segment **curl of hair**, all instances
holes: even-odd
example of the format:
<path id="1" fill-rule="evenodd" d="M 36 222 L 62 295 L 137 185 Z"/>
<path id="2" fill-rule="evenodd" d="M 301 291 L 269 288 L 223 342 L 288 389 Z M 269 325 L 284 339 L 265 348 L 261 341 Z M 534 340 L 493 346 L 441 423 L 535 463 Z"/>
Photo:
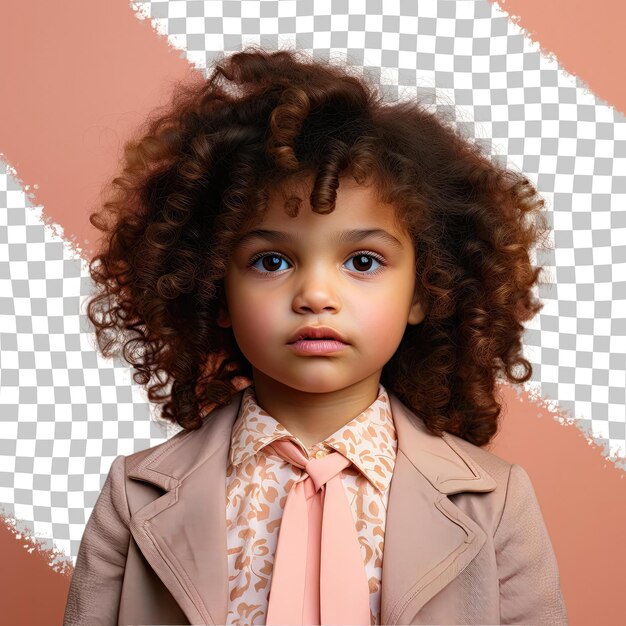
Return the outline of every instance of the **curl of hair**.
<path id="1" fill-rule="evenodd" d="M 548 229 L 537 191 L 525 176 L 496 164 L 473 143 L 417 101 L 384 102 L 373 85 L 328 61 L 311 60 L 294 50 L 269 52 L 251 47 L 215 62 L 209 78 L 179 83 L 167 108 L 155 110 L 137 136 L 125 144 L 122 171 L 111 182 L 101 209 L 89 215 L 91 223 L 103 233 L 99 250 L 90 263 L 90 275 L 100 291 L 89 300 L 88 314 L 104 357 L 119 351 L 136 370 L 134 380 L 147 388 L 149 400 L 162 405 L 162 417 L 190 431 L 199 427 L 212 409 L 226 404 L 251 378 L 251 366 L 238 347 L 231 330 L 217 326 L 227 262 L 239 234 L 263 214 L 270 189 L 289 178 L 312 175 L 311 208 L 319 213 L 333 212 L 340 178 L 351 175 L 358 184 L 373 182 L 381 198 L 395 207 L 398 218 L 414 240 L 416 285 L 427 315 L 419 325 L 408 326 L 397 351 L 383 369 L 381 381 L 421 418 L 431 434 L 453 433 L 479 446 L 489 442 L 497 430 L 501 407 L 495 395 L 498 374 L 517 384 L 529 380 L 533 369 L 521 351 L 522 326 L 544 306 L 531 293 L 541 270 L 531 264 L 530 249 Z M 300 208 L 297 199 L 286 207 L 293 216 Z"/>

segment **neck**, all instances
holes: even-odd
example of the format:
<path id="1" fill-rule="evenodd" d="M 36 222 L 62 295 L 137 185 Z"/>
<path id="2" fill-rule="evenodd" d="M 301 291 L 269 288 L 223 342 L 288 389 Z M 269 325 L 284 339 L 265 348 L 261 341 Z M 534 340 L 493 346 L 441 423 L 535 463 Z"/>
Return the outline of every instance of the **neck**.
<path id="1" fill-rule="evenodd" d="M 266 376 L 253 368 L 253 378 L 257 404 L 296 437 L 308 448 L 326 439 L 370 406 L 378 396 L 380 372 L 345 388 L 327 392 L 307 392 L 292 388 Z"/>

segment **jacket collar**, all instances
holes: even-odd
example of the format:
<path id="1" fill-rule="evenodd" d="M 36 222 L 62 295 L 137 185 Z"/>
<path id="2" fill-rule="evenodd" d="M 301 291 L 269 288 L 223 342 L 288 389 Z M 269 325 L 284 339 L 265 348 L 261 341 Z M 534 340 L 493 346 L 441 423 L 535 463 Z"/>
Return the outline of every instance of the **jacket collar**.
<path id="1" fill-rule="evenodd" d="M 131 514 L 130 530 L 142 553 L 169 590 L 191 623 L 226 624 L 228 609 L 228 574 L 226 532 L 226 476 L 232 428 L 238 413 L 243 391 L 234 395 L 229 404 L 210 413 L 197 431 L 182 431 L 147 454 L 128 459 L 128 478 L 151 483 L 167 492 Z M 496 481 L 446 432 L 441 438 L 430 434 L 420 419 L 393 394 L 388 392 L 398 440 L 397 455 L 390 490 L 386 522 L 381 597 L 381 622 L 385 624 L 409 623 L 427 601 L 458 575 L 478 553 L 487 538 L 480 526 L 450 500 L 447 495 L 463 492 L 488 492 L 496 488 Z"/>

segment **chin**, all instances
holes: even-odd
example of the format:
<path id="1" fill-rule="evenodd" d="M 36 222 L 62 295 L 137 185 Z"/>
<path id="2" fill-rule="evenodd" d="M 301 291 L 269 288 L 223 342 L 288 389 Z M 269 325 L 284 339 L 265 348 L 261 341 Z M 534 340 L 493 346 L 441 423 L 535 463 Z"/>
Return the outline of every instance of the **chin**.
<path id="1" fill-rule="evenodd" d="M 311 375 L 307 380 L 301 381 L 292 381 L 292 384 L 284 383 L 288 386 L 304 393 L 320 393 L 318 394 L 338 392 L 357 385 L 364 380 L 360 378 L 340 379 L 336 376 L 322 377 L 318 377 Z"/>
<path id="2" fill-rule="evenodd" d="M 327 378 L 318 376 L 312 374 L 305 379 L 291 380 L 279 379 L 274 379 L 275 381 L 288 388 L 305 393 L 329 393 L 337 391 L 349 386 L 353 382 L 349 382 L 345 384 L 339 383 L 336 376 Z"/>

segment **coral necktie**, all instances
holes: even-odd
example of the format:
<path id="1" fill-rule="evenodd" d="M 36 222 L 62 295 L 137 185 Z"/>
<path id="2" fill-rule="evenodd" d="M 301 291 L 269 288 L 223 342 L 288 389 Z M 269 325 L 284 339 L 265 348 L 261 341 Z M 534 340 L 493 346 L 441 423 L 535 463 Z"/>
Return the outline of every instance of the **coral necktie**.
<path id="1" fill-rule="evenodd" d="M 336 451 L 322 458 L 309 460 L 297 445 L 288 440 L 278 440 L 268 445 L 283 459 L 305 470 L 304 478 L 293 485 L 287 497 L 280 528 L 274 562 L 266 622 L 267 626 L 282 625 L 370 625 L 369 586 L 351 508 L 341 481 L 340 472 L 352 462 Z"/>

